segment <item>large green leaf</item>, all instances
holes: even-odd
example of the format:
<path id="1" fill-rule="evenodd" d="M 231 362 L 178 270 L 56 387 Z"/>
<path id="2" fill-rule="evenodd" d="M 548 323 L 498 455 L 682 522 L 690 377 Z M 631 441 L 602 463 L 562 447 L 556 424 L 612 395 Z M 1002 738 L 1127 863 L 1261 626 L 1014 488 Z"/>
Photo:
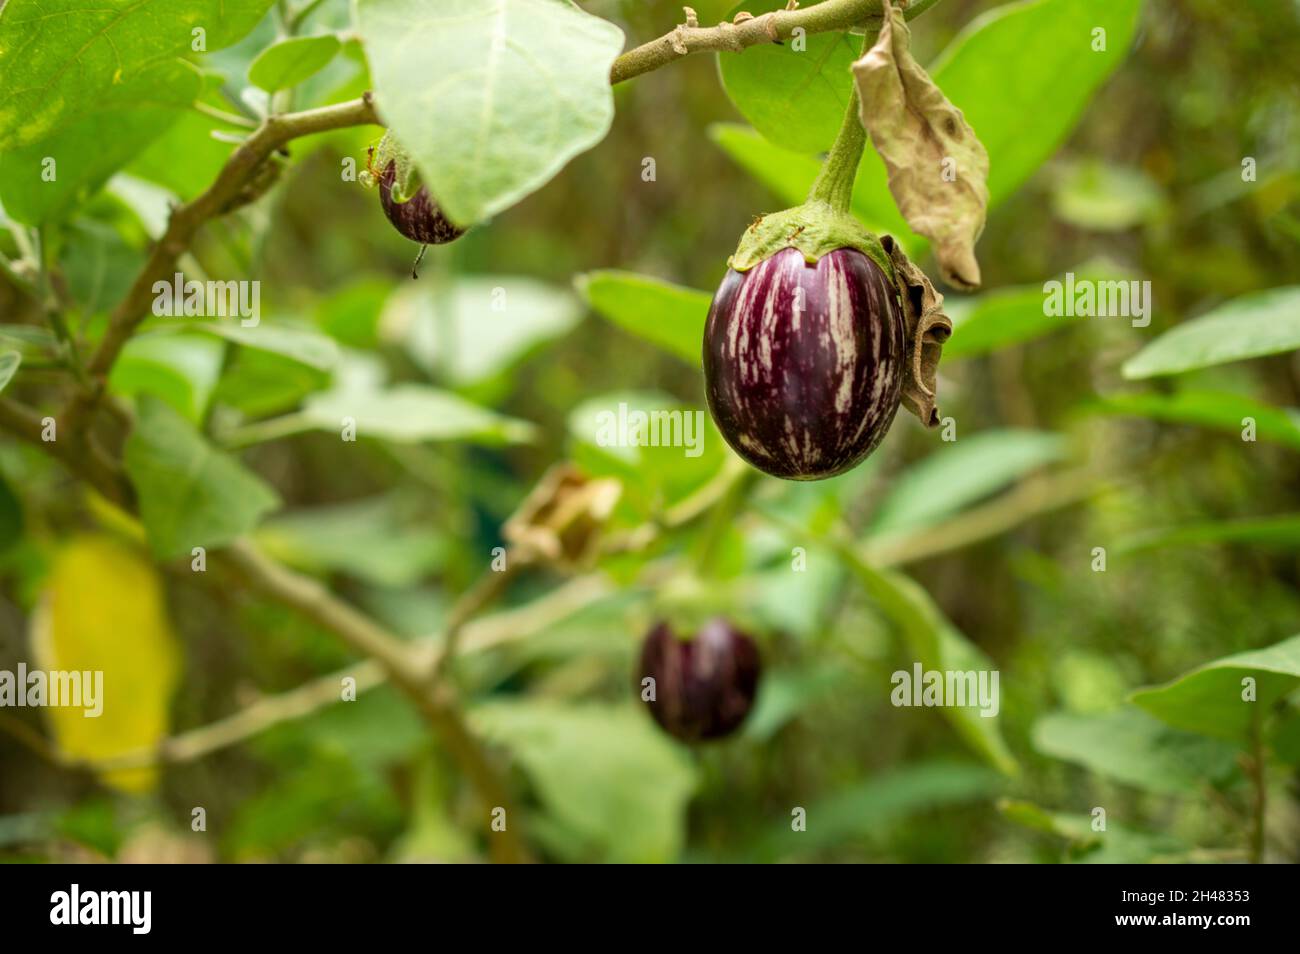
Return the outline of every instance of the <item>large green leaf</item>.
<path id="1" fill-rule="evenodd" d="M 10 217 L 34 226 L 65 217 L 105 183 L 114 171 L 130 162 L 140 150 L 178 120 L 201 91 L 201 77 L 193 67 L 179 59 L 157 63 L 102 96 L 94 113 L 74 115 L 41 140 L 0 150 L 0 199 Z"/>
<path id="2" fill-rule="evenodd" d="M 671 862 L 677 858 L 684 842 L 686 805 L 697 784 L 696 772 L 687 754 L 656 728 L 647 716 L 631 707 L 590 704 L 573 705 L 533 700 L 485 704 L 470 711 L 471 724 L 489 739 L 506 747 L 529 777 L 555 830 L 549 840 L 553 848 L 571 860 L 606 860 L 616 862 Z"/>
<path id="3" fill-rule="evenodd" d="M 549 181 L 571 158 L 602 140 L 609 128 L 614 110 L 608 72 L 624 41 L 620 29 L 562 0 L 357 0 L 357 22 L 364 40 L 380 111 L 415 161 L 431 191 L 453 222 L 469 225 L 499 213 Z"/>
<path id="4" fill-rule="evenodd" d="M 1065 442 L 1059 435 L 1037 431 L 1006 429 L 980 432 L 964 438 L 931 454 L 910 468 L 896 481 L 878 509 L 872 528 L 873 535 L 910 530 L 933 523 L 1004 487 L 1030 472 L 1065 457 Z"/>
<path id="5" fill-rule="evenodd" d="M 182 5 L 161 0 L 108 0 L 89 8 L 79 0 L 11 0 L 0 11 L 0 62 L 5 70 L 0 86 L 0 197 L 11 217 L 34 225 L 62 217 L 178 119 L 203 86 L 196 68 L 177 58 L 195 51 L 197 30 L 203 30 L 203 50 L 213 51 L 237 41 L 260 20 L 272 0 L 197 0 Z"/>
<path id="6" fill-rule="evenodd" d="M 884 615 L 897 626 L 915 657 L 925 671 L 988 671 L 994 668 L 991 660 L 948 621 L 923 589 L 910 578 L 893 572 L 875 570 L 847 547 L 839 551 Z M 1020 769 L 1002 737 L 997 716 L 986 717 L 977 705 L 939 707 L 940 711 L 969 746 L 997 769 L 1007 775 L 1016 775 Z"/>
<path id="7" fill-rule="evenodd" d="M 1131 380 L 1171 374 L 1300 348 L 1300 286 L 1286 286 L 1253 293 L 1228 301 L 1204 315 L 1176 326 L 1150 343 L 1123 366 L 1123 374 Z"/>
<path id="8" fill-rule="evenodd" d="M 232 44 L 249 32 L 271 5 L 272 0 L 188 0 L 183 4 L 167 0 L 100 0 L 89 6 L 82 0 L 9 0 L 0 12 L 0 60 L 4 65 L 4 81 L 0 83 L 0 152 L 37 143 L 76 118 L 100 113 L 103 97 L 123 88 L 144 89 L 134 81 L 158 64 L 195 51 L 195 30 L 203 30 L 203 52 L 211 52 Z"/>
<path id="9" fill-rule="evenodd" d="M 806 35 L 800 43 L 761 44 L 738 53 L 720 52 L 717 64 L 724 87 L 735 106 L 762 135 L 778 146 L 807 154 L 828 151 L 842 123 L 849 100 L 851 84 L 850 65 L 861 54 L 862 38 L 843 32 Z M 734 7 L 727 19 L 744 10 L 757 16 L 786 6 L 785 0 L 759 0 Z"/>
<path id="10" fill-rule="evenodd" d="M 1057 149 L 1077 123 L 1095 90 L 1121 62 L 1136 30 L 1142 0 L 1114 0 L 1100 8 L 1090 0 L 1033 0 L 1003 5 L 976 19 L 952 42 L 929 72 L 936 83 L 964 114 L 990 156 L 989 209 L 1010 195 Z M 812 156 L 768 142 L 755 131 L 732 125 L 714 125 L 709 134 L 738 163 L 788 204 L 802 202 L 821 164 Z M 907 228 L 892 201 L 883 164 L 873 149 L 866 150 L 855 181 L 853 212 L 870 227 L 902 239 L 909 253 L 919 254 L 925 243 Z M 1106 29 L 1106 50 L 1093 52 L 1093 29 Z M 842 81 L 846 90 L 851 80 L 846 72 Z"/>
<path id="11" fill-rule="evenodd" d="M 188 555 L 194 546 L 215 547 L 228 543 L 255 527 L 261 517 L 280 503 L 274 490 L 234 459 L 213 449 L 194 427 L 163 401 L 147 396 L 138 401 L 137 420 L 125 447 L 125 466 L 139 497 L 140 514 L 154 553 L 163 560 Z"/>
<path id="12" fill-rule="evenodd" d="M 1230 433 L 1241 439 L 1246 419 L 1254 420 L 1256 439 L 1300 449 L 1300 412 L 1292 408 L 1277 408 L 1238 394 L 1195 390 L 1181 390 L 1172 394 L 1142 393 L 1109 395 L 1090 405 L 1091 409 L 1110 414 L 1142 417 L 1165 422 L 1194 425 Z"/>
<path id="13" fill-rule="evenodd" d="M 1209 781 L 1220 782 L 1234 771 L 1237 751 L 1234 746 L 1170 728 L 1139 709 L 1130 706 L 1110 712 L 1085 714 L 1055 713 L 1044 716 L 1035 723 L 1033 734 L 1035 748 L 1044 754 L 1080 764 L 1099 775 L 1152 792 L 1197 795 Z"/>
<path id="14" fill-rule="evenodd" d="M 249 81 L 264 90 L 271 92 L 297 85 L 326 66 L 338 52 L 341 45 L 337 37 L 331 34 L 314 36 L 293 37 L 282 40 L 263 50 L 252 62 L 248 71 Z"/>
<path id="15" fill-rule="evenodd" d="M 1209 736 L 1240 742 L 1248 737 L 1259 720 L 1266 718 L 1272 705 L 1300 685 L 1300 634 L 1267 648 L 1235 654 L 1204 665 L 1164 685 L 1140 690 L 1133 694 L 1132 701 L 1169 725 Z M 1243 679 L 1254 678 L 1256 698 L 1252 701 L 1244 699 Z"/>
<path id="16" fill-rule="evenodd" d="M 1137 28 L 1142 0 L 1108 0 L 1103 5 L 1090 0 L 1030 0 L 1002 5 L 975 19 L 952 41 L 929 71 L 935 82 L 964 114 L 990 156 L 990 208 L 1017 189 L 1063 142 L 1079 120 L 1095 91 L 1125 58 Z M 1094 30 L 1105 30 L 1105 50 L 1094 51 Z"/>
<path id="17" fill-rule="evenodd" d="M 701 362 L 703 333 L 711 298 L 708 292 L 673 284 L 656 278 L 623 271 L 606 270 L 591 272 L 578 277 L 577 287 L 593 309 L 614 324 L 676 355 L 695 367 Z"/>

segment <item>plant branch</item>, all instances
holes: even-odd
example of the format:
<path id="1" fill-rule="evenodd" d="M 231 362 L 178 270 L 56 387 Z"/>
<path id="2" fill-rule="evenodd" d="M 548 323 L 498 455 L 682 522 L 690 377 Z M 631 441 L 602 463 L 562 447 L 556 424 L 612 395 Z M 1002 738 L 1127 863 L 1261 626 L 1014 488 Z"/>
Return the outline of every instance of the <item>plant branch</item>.
<path id="1" fill-rule="evenodd" d="M 1266 832 L 1265 820 L 1267 811 L 1267 791 L 1262 718 L 1258 704 L 1255 704 L 1252 714 L 1250 741 L 1250 753 L 1246 758 L 1252 787 L 1251 826 L 1249 849 L 1249 861 L 1254 864 L 1263 863 L 1265 854 Z"/>
<path id="2" fill-rule="evenodd" d="M 91 439 L 74 433 L 69 433 L 64 425 L 65 439 L 45 440 L 45 421 L 36 411 L 8 398 L 0 398 L 0 429 L 6 430 L 62 462 L 71 472 L 87 482 L 106 498 L 120 505 L 131 506 L 134 499 L 134 492 L 122 468 Z"/>
<path id="3" fill-rule="evenodd" d="M 693 53 L 706 52 L 740 52 L 751 46 L 786 41 L 801 27 L 807 34 L 848 30 L 855 27 L 866 27 L 869 34 L 877 31 L 882 18 L 880 0 L 825 0 L 812 6 L 774 11 L 755 17 L 739 13 L 736 21 L 720 23 L 712 27 L 700 27 L 689 9 L 687 21 L 668 33 L 622 54 L 612 64 L 610 82 L 616 84 L 654 70 Z M 907 19 L 914 19 L 939 0 L 915 0 L 904 13 Z"/>
<path id="4" fill-rule="evenodd" d="M 251 200 L 247 192 L 264 162 L 293 139 L 350 126 L 381 123 L 369 92 L 358 99 L 305 111 L 266 117 L 251 135 L 233 151 L 212 185 L 195 199 L 173 209 L 168 225 L 126 294 L 110 316 L 107 330 L 86 367 L 92 388 L 74 399 L 64 415 L 75 423 L 95 406 L 102 394 L 107 376 L 126 342 L 149 311 L 155 282 L 171 280 L 179 258 L 188 250 L 196 234 L 210 220 L 227 213 Z"/>
<path id="5" fill-rule="evenodd" d="M 388 678 L 415 703 L 479 794 L 485 809 L 482 818 L 494 859 L 510 864 L 528 860 L 528 854 L 519 833 L 517 815 L 512 809 L 513 801 L 495 766 L 449 700 L 423 679 L 417 655 L 409 645 L 330 592 L 322 583 L 271 560 L 248 541 L 239 541 L 221 552 L 234 564 L 252 588 L 297 611 L 305 617 L 338 634 L 354 648 L 377 662 Z M 490 830 L 490 810 L 503 807 L 513 823 L 500 833 Z"/>

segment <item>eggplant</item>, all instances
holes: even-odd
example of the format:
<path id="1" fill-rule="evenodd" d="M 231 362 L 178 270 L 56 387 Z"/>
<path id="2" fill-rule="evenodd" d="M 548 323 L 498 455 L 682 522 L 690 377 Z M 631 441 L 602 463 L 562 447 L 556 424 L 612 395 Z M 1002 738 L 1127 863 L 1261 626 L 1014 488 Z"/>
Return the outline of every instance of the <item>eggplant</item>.
<path id="1" fill-rule="evenodd" d="M 457 227 L 447 219 L 425 185 L 421 184 L 415 194 L 407 201 L 399 201 L 393 194 L 393 188 L 397 174 L 397 160 L 389 160 L 378 179 L 381 203 L 387 218 L 404 237 L 424 245 L 449 243 L 464 234 L 465 229 Z"/>
<path id="2" fill-rule="evenodd" d="M 834 248 L 810 263 L 802 250 L 787 246 L 741 272 L 730 267 L 712 301 L 704 333 L 703 359 L 708 405 L 721 434 L 736 453 L 754 467 L 778 478 L 812 480 L 833 477 L 854 467 L 876 448 L 890 427 L 899 406 L 905 370 L 905 321 L 894 284 L 874 259 L 853 247 Z"/>
<path id="3" fill-rule="evenodd" d="M 679 740 L 691 742 L 722 738 L 734 732 L 744 721 L 753 706 L 761 671 L 757 643 L 722 618 L 715 618 L 703 626 L 692 639 L 680 639 L 667 622 L 657 623 L 644 640 L 640 661 L 640 673 L 643 688 L 647 678 L 653 679 L 653 693 L 643 695 L 652 716 L 660 727 Z"/>

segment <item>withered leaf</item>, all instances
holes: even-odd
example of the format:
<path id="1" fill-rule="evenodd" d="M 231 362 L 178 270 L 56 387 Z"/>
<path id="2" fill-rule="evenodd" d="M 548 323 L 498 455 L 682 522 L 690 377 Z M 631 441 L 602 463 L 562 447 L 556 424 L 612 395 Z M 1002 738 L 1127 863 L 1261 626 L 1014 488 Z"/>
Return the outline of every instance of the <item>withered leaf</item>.
<path id="1" fill-rule="evenodd" d="M 910 53 L 910 34 L 901 9 L 883 0 L 889 15 L 883 19 L 877 42 L 853 65 L 863 124 L 887 168 L 890 189 L 899 209 L 914 231 L 931 239 L 944 281 L 965 291 L 979 287 L 980 271 L 973 248 L 983 229 L 988 201 L 987 179 L 989 162 L 987 152 L 962 114 L 944 95 Z"/>
<path id="2" fill-rule="evenodd" d="M 896 282 L 902 300 L 906 329 L 906 366 L 902 392 L 902 403 L 928 427 L 936 427 L 942 420 L 937 405 L 937 370 L 943 345 L 952 334 L 952 323 L 943 310 L 943 295 L 936 291 L 924 272 L 909 260 L 891 235 L 883 235 L 880 240 L 894 267 Z"/>
<path id="3" fill-rule="evenodd" d="M 591 479 L 570 464 L 557 464 L 548 471 L 503 526 L 503 535 L 515 551 L 517 557 L 525 562 L 544 562 L 563 567 L 583 566 L 594 556 L 605 524 L 621 495 L 622 485 L 615 479 Z"/>

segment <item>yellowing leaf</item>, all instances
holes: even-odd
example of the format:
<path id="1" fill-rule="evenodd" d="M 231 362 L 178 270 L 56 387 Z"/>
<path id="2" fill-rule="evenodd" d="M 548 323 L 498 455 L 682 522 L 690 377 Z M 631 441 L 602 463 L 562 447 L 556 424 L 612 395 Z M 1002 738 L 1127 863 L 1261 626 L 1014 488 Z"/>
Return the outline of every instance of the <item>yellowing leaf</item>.
<path id="1" fill-rule="evenodd" d="M 89 716 L 87 707 L 49 706 L 44 710 L 59 749 L 69 758 L 96 761 L 156 746 L 168 733 L 170 700 L 179 675 L 179 650 L 166 611 L 161 578 L 153 566 L 136 549 L 109 536 L 86 535 L 73 539 L 56 555 L 32 626 L 32 650 L 36 665 L 45 672 L 102 673 L 99 716 Z M 126 791 L 141 792 L 154 787 L 157 772 L 152 767 L 106 771 L 103 782 Z"/>
<path id="2" fill-rule="evenodd" d="M 860 99 L 862 122 L 888 170 L 889 186 L 899 209 L 914 231 L 932 240 L 944 280 L 956 288 L 969 289 L 980 285 L 980 271 L 973 248 L 983 229 L 989 198 L 987 152 L 960 111 L 944 95 L 910 53 L 910 33 L 901 10 L 896 8 L 883 20 L 877 43 L 852 66 Z"/>

